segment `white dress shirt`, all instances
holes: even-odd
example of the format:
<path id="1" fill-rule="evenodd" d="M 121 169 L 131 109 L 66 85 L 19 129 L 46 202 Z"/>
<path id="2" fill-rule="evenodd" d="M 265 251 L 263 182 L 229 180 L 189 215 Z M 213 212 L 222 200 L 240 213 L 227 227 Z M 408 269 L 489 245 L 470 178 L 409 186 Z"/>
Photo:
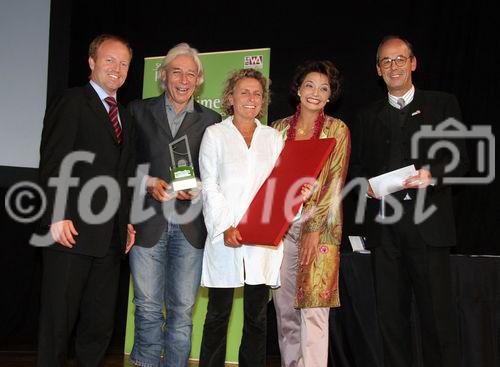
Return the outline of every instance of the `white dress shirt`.
<path id="1" fill-rule="evenodd" d="M 412 86 L 403 96 L 399 97 L 397 97 L 388 93 L 388 98 L 389 104 L 397 109 L 401 109 L 401 107 L 398 103 L 398 99 L 402 98 L 405 101 L 404 106 L 406 106 L 411 103 L 414 97 L 415 92 L 415 88 L 412 84 Z"/>
<path id="2" fill-rule="evenodd" d="M 89 80 L 89 81 L 91 85 L 98 95 L 103 105 L 108 113 L 109 114 L 110 107 L 107 102 L 106 103 L 104 99 L 108 97 L 109 96 L 115 98 L 117 101 L 117 97 L 116 93 L 113 95 L 109 95 L 105 92 L 103 88 L 94 81 L 93 80 Z M 118 119 L 120 126 L 121 128 L 122 126 L 119 111 L 118 112 Z"/>
<path id="3" fill-rule="evenodd" d="M 203 185 L 203 212 L 208 234 L 204 252 L 201 285 L 206 287 L 227 288 L 242 287 L 244 283 L 252 285 L 265 284 L 275 287 L 279 285 L 279 271 L 283 253 L 283 246 L 266 246 L 246 245 L 236 248 L 225 246 L 223 232 L 231 226 L 236 227 L 262 184 L 271 172 L 284 144 L 278 131 L 255 120 L 256 128 L 254 132 L 250 147 L 248 147 L 243 137 L 234 125 L 232 115 L 221 122 L 207 128 L 202 141 L 199 154 L 200 172 Z"/>

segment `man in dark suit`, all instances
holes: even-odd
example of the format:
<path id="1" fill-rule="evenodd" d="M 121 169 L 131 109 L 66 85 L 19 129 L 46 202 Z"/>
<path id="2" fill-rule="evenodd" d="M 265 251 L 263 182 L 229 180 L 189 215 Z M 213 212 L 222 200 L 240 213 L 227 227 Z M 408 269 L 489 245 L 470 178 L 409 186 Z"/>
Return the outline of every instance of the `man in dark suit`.
<path id="1" fill-rule="evenodd" d="M 220 115 L 194 101 L 193 92 L 203 81 L 203 68 L 197 52 L 185 42 L 172 48 L 166 56 L 159 70 L 161 85 L 165 92 L 157 97 L 131 103 L 129 107 L 137 122 L 137 160 L 139 164 L 149 164 L 149 171 L 144 173 L 147 193 L 144 206 L 154 209 L 154 214 L 143 222 L 139 217 L 136 227 L 137 241 L 129 256 L 134 288 L 135 320 L 135 332 L 134 345 L 130 357 L 131 362 L 137 365 L 187 367 L 191 347 L 192 313 L 200 283 L 203 249 L 207 233 L 201 212 L 201 201 L 196 190 L 172 192 L 170 168 L 177 164 L 171 161 L 169 144 L 185 135 L 188 139 L 195 174 L 199 178 L 198 154 L 203 134 L 207 127 L 221 120 Z M 174 147 L 176 153 L 187 153 L 180 143 Z M 163 315 L 163 306 L 166 311 L 166 320 Z"/>
<path id="2" fill-rule="evenodd" d="M 373 104 L 360 113 L 353 135 L 352 176 L 370 178 L 414 163 L 417 174 L 406 179 L 403 185 L 404 189 L 380 200 L 369 185 L 367 194 L 366 221 L 367 247 L 371 249 L 379 323 L 383 341 L 385 366 L 411 367 L 413 362 L 410 326 L 410 316 L 412 293 L 415 297 L 421 329 L 424 366 L 429 367 L 458 366 L 458 341 L 454 307 L 452 299 L 449 259 L 450 247 L 456 244 L 451 189 L 441 181 L 445 176 L 461 177 L 467 169 L 468 162 L 463 141 L 453 141 L 460 155 L 459 162 L 452 172 L 448 172 L 446 165 L 453 159 L 451 150 L 439 149 L 433 157 L 429 152 L 436 139 L 421 140 L 417 155 L 411 153 L 411 138 L 424 124 L 434 127 L 448 118 L 460 119 L 460 109 L 454 96 L 445 93 L 415 89 L 412 82 L 412 72 L 416 69 L 417 61 L 409 42 L 397 36 L 390 36 L 383 39 L 377 50 L 377 73 L 383 78 L 388 90 L 388 98 Z M 383 221 L 397 216 L 400 209 L 400 219 L 391 224 Z M 430 214 L 426 211 L 430 206 L 434 211 Z"/>
<path id="3" fill-rule="evenodd" d="M 75 344 L 76 366 L 97 366 L 104 355 L 112 334 L 121 257 L 134 244 L 134 228 L 128 223 L 129 209 L 127 178 L 134 173 L 133 125 L 131 115 L 116 102 L 116 93 L 126 79 L 133 50 L 120 36 L 102 35 L 95 38 L 90 45 L 88 62 L 91 70 L 90 82 L 84 86 L 67 90 L 50 104 L 45 114 L 40 151 L 40 161 L 39 172 L 41 184 L 45 187 L 49 208 L 42 220 L 43 225 L 49 225 L 54 244 L 43 249 L 43 269 L 38 357 L 38 365 L 50 367 L 64 366 L 68 342 L 76 323 Z M 71 172 L 72 178 L 65 180 L 64 170 Z M 70 190 L 60 190 L 63 185 Z"/>

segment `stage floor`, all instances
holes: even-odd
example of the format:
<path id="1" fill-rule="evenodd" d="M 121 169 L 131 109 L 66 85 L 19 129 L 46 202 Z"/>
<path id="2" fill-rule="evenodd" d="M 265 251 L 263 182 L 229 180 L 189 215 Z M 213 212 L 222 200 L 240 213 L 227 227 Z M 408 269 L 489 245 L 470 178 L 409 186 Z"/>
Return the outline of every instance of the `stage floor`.
<path id="1" fill-rule="evenodd" d="M 36 353 L 30 351 L 4 352 L 0 352 L 0 366 L 5 367 L 31 367 L 35 365 L 36 359 Z M 128 362 L 128 356 L 121 354 L 107 354 L 104 360 L 100 367 L 133 367 L 133 365 Z M 267 360 L 266 367 L 279 367 L 280 365 L 279 357 L 273 357 Z M 199 363 L 195 362 L 190 362 L 189 367 L 197 367 Z M 75 365 L 70 361 L 65 367 L 71 367 Z M 237 366 L 234 364 L 227 364 L 226 367 Z"/>

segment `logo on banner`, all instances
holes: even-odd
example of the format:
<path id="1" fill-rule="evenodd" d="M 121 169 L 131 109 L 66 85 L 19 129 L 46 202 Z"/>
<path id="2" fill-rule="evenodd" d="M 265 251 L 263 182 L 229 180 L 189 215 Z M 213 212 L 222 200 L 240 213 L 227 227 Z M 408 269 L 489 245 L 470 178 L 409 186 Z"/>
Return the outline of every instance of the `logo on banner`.
<path id="1" fill-rule="evenodd" d="M 245 56 L 244 59 L 244 69 L 249 68 L 262 69 L 263 67 L 263 55 L 256 55 L 252 56 Z"/>

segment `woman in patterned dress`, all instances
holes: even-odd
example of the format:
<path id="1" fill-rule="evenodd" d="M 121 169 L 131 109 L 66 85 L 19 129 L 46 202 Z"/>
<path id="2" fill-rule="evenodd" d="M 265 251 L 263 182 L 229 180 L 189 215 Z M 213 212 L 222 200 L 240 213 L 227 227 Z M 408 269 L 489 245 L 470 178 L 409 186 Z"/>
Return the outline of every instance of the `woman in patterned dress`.
<path id="1" fill-rule="evenodd" d="M 345 180 L 350 152 L 350 136 L 348 128 L 341 120 L 324 114 L 324 106 L 339 95 L 340 87 L 340 73 L 331 61 L 309 61 L 298 67 L 293 78 L 292 91 L 299 101 L 295 115 L 273 122 L 273 127 L 280 131 L 284 139 L 296 140 L 336 138 L 336 145 L 322 169 L 313 193 L 305 203 L 299 215 L 294 219 L 284 239 L 284 258 L 280 269 L 281 287 L 272 291 L 277 316 L 278 336 L 283 366 L 323 367 L 327 365 L 328 355 L 328 324 L 330 307 L 340 307 L 338 288 L 339 260 L 339 251 L 342 234 L 342 216 L 341 193 Z"/>

